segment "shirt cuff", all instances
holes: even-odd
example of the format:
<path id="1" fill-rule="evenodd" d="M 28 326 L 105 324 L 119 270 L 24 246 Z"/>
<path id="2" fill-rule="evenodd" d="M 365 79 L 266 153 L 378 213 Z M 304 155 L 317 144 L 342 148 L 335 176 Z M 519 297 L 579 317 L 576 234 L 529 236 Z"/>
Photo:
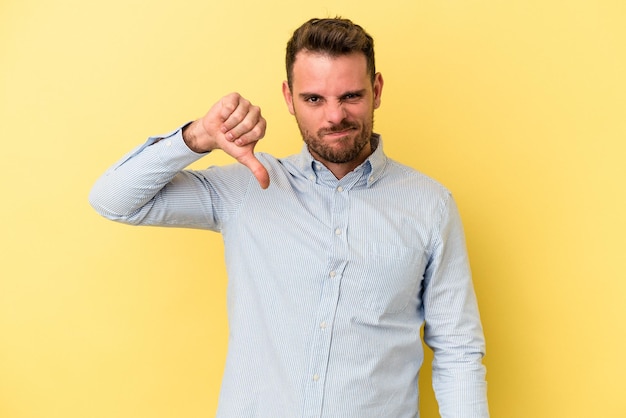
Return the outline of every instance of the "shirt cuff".
<path id="1" fill-rule="evenodd" d="M 172 131 L 164 134 L 149 137 L 143 146 L 136 153 L 140 153 L 148 147 L 154 147 L 157 154 L 163 163 L 172 168 L 181 169 L 196 161 L 210 152 L 198 153 L 190 149 L 185 142 L 183 138 L 182 131 L 191 121 Z"/>

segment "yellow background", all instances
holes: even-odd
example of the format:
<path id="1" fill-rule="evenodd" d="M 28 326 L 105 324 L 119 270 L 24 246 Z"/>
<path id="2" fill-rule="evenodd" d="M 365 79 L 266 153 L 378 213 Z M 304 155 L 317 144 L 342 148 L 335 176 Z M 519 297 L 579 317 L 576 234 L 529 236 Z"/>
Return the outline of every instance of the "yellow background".
<path id="1" fill-rule="evenodd" d="M 384 135 L 387 154 L 445 183 L 455 194 L 463 218 L 488 345 L 487 359 L 490 404 L 493 417 L 626 417 L 626 283 L 625 278 L 626 226 L 626 4 L 623 0 L 395 1 L 268 1 L 2 0 L 0 7 L 0 191 L 1 195 L 0 300 L 0 418 L 64 418 L 209 417 L 214 415 L 226 348 L 225 277 L 220 236 L 202 231 L 130 227 L 105 221 L 88 207 L 87 194 L 96 177 L 131 147 L 203 114 L 222 95 L 236 90 L 261 106 L 268 121 L 267 137 L 257 149 L 283 156 L 300 150 L 301 139 L 281 96 L 284 45 L 294 28 L 310 17 L 344 15 L 363 25 L 376 38 L 378 66 L 386 79 L 382 106 L 376 114 L 376 130 Z M 437 416 L 427 367 L 421 379 L 423 417 Z M 228 160 L 215 156 L 197 163 L 199 167 Z"/>

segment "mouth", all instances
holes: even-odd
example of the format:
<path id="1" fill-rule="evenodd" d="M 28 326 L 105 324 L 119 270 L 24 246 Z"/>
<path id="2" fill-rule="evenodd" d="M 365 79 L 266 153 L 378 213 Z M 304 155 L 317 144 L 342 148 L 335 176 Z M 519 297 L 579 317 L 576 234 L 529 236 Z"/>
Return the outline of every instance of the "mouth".
<path id="1" fill-rule="evenodd" d="M 323 136 L 330 138 L 341 138 L 351 134 L 357 128 L 351 127 L 339 130 L 335 130 L 323 132 Z"/>

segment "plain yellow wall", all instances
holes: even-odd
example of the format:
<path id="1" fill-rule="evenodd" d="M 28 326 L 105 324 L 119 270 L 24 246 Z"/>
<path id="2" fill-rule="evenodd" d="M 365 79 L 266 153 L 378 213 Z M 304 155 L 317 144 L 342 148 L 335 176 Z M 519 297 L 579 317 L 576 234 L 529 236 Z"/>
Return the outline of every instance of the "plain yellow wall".
<path id="1" fill-rule="evenodd" d="M 309 17 L 342 15 L 362 24 L 376 38 L 378 66 L 386 81 L 382 107 L 376 114 L 376 129 L 384 135 L 387 154 L 444 182 L 456 195 L 463 218 L 488 345 L 487 364 L 491 411 L 493 417 L 626 417 L 626 271 L 626 143 L 626 6 L 623 0 L 395 1 L 267 1 L 3 0 L 0 4 L 0 183 L 1 258 L 0 269 L 0 418 L 169 418 L 214 416 L 226 347 L 225 282 L 220 236 L 208 232 L 123 226 L 100 219 L 87 204 L 87 194 L 96 177 L 121 155 L 149 135 L 164 132 L 203 114 L 222 94 L 237 90 L 261 106 L 268 121 L 268 133 L 257 149 L 283 156 L 300 150 L 301 139 L 281 96 L 284 45 L 292 30 Z M 437 416 L 427 367 L 421 379 L 423 417 Z M 214 156 L 197 163 L 199 167 L 228 160 Z"/>

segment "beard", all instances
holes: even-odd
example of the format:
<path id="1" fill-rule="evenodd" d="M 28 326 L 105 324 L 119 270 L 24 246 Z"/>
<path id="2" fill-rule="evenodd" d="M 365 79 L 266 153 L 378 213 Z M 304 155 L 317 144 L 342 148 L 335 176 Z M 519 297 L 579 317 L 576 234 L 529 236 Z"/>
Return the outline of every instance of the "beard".
<path id="1" fill-rule="evenodd" d="M 341 164 L 353 161 L 359 157 L 364 149 L 370 142 L 373 130 L 373 114 L 370 119 L 361 124 L 360 122 L 343 120 L 338 124 L 328 127 L 320 129 L 314 134 L 303 128 L 298 120 L 298 124 L 302 137 L 312 155 L 324 161 L 336 164 Z M 345 136 L 333 141 L 332 145 L 323 139 L 325 135 L 345 131 Z"/>

